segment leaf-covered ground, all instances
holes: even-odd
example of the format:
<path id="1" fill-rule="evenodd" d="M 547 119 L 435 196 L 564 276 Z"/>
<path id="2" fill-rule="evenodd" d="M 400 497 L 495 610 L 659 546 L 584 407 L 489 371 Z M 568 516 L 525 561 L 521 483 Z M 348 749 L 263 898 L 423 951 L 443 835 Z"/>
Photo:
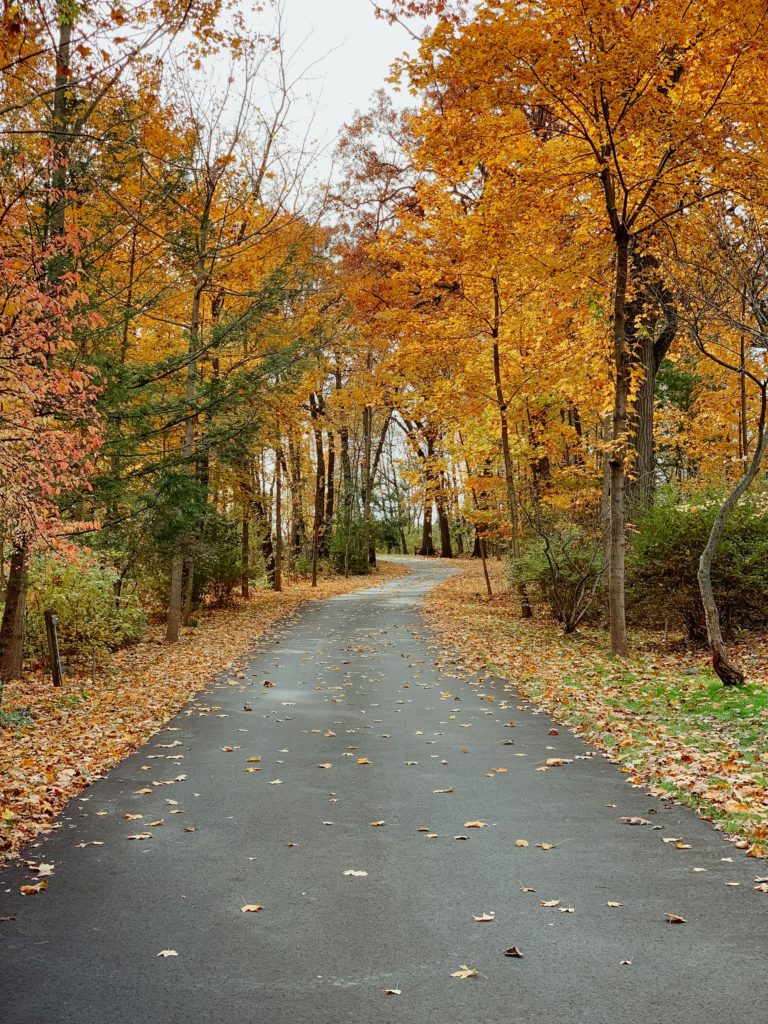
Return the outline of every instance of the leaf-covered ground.
<path id="1" fill-rule="evenodd" d="M 13 855 L 20 847 L 49 826 L 53 818 L 73 796 L 147 740 L 195 693 L 205 687 L 217 673 L 238 671 L 238 663 L 272 624 L 292 613 L 307 600 L 320 599 L 369 586 L 407 573 L 406 567 L 383 561 L 374 577 L 320 577 L 316 590 L 304 579 L 289 579 L 285 592 L 257 591 L 246 605 L 204 613 L 197 627 L 184 629 L 178 644 L 164 644 L 160 627 L 145 641 L 116 653 L 92 681 L 89 673 L 80 677 L 70 674 L 63 689 L 54 689 L 47 677 L 31 675 L 6 687 L 3 703 L 6 726 L 0 729 L 0 859 Z"/>
<path id="2" fill-rule="evenodd" d="M 623 660 L 610 657 L 604 632 L 587 628 L 565 637 L 555 623 L 540 616 L 533 620 L 521 620 L 503 589 L 503 569 L 497 564 L 491 568 L 494 598 L 487 599 L 480 565 L 464 563 L 462 573 L 437 587 L 426 603 L 431 625 L 442 641 L 448 658 L 454 650 L 464 666 L 504 677 L 524 696 L 619 761 L 633 782 L 660 796 L 672 796 L 712 822 L 752 856 L 768 856 L 768 648 L 756 638 L 733 651 L 747 670 L 749 684 L 740 689 L 724 688 L 707 666 L 705 652 L 687 652 L 680 643 L 649 632 L 634 635 L 630 656 Z"/>

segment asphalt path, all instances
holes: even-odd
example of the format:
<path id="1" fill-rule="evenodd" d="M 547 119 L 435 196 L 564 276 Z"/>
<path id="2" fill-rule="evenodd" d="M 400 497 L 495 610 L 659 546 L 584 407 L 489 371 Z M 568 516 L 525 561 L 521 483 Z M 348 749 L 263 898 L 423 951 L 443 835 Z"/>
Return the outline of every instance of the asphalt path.
<path id="1" fill-rule="evenodd" d="M 0 932 L 0 1020 L 8 1024 L 375 1024 L 379 1022 L 503 1022 L 507 1024 L 720 1024 L 768 1021 L 768 896 L 754 891 L 754 877 L 768 873 L 765 863 L 747 859 L 706 823 L 631 786 L 615 765 L 509 693 L 491 679 L 477 684 L 439 670 L 421 607 L 424 594 L 453 570 L 443 563 L 412 562 L 412 576 L 308 606 L 269 637 L 244 670 L 217 681 L 138 751 L 69 805 L 57 829 L 24 852 L 26 862 L 53 865 L 45 893 L 23 897 L 18 888 L 40 876 L 21 863 L 0 876 Z M 463 964 L 479 972 L 476 978 L 451 977 Z M 621 818 L 643 818 L 646 825 L 627 825 Z M 503 955 L 513 945 L 523 957 Z"/>

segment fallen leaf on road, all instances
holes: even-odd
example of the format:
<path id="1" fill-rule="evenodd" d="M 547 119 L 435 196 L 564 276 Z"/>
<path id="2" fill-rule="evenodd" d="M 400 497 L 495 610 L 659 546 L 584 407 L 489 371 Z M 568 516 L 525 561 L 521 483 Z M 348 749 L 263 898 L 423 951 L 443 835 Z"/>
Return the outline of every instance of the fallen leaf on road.
<path id="1" fill-rule="evenodd" d="M 370 765 L 373 763 L 366 757 L 360 757 L 362 758 L 358 758 L 356 763 L 359 765 Z"/>
<path id="2" fill-rule="evenodd" d="M 169 949 L 165 950 L 161 950 L 156 956 L 165 958 L 170 957 L 174 957 L 178 956 L 177 951 Z"/>
<path id="3" fill-rule="evenodd" d="M 143 818 L 143 815 L 139 814 L 130 814 L 128 813 L 124 815 L 124 820 L 139 820 Z"/>
<path id="4" fill-rule="evenodd" d="M 342 873 L 346 876 L 359 877 L 363 877 L 368 875 L 368 872 L 363 870 L 347 869 Z"/>
<path id="5" fill-rule="evenodd" d="M 522 952 L 515 946 L 511 946 L 503 951 L 504 955 L 508 957 L 519 958 L 523 958 Z"/>
<path id="6" fill-rule="evenodd" d="M 495 913 L 491 912 L 484 912 L 479 915 L 473 915 L 473 920 L 478 923 L 490 923 L 495 921 Z"/>
<path id="7" fill-rule="evenodd" d="M 152 827 L 160 827 L 165 825 L 165 823 L 162 819 L 158 820 L 147 823 L 147 827 L 151 828 Z"/>
<path id="8" fill-rule="evenodd" d="M 330 769 L 334 767 L 332 763 L 328 762 L 324 763 L 322 763 L 317 765 L 316 767 L 324 769 Z"/>
<path id="9" fill-rule="evenodd" d="M 559 899 L 554 899 L 552 900 L 544 900 L 540 901 L 540 907 L 547 908 L 552 908 L 557 907 L 561 904 Z"/>
<path id="10" fill-rule="evenodd" d="M 432 790 L 434 794 L 449 794 L 455 792 L 455 790 L 452 786 L 448 788 Z"/>
<path id="11" fill-rule="evenodd" d="M 758 891 L 764 893 L 768 893 L 768 882 L 764 882 L 759 884 L 754 887 L 755 891 Z"/>
<path id="12" fill-rule="evenodd" d="M 623 906 L 624 905 L 619 902 L 613 901 L 608 901 L 606 905 L 607 907 L 612 908 L 619 908 Z"/>
<path id="13" fill-rule="evenodd" d="M 487 827 L 488 822 L 480 821 L 470 821 L 464 823 L 463 828 L 482 828 Z"/>
<path id="14" fill-rule="evenodd" d="M 622 823 L 630 825 L 644 826 L 652 824 L 649 820 L 641 817 L 627 817 L 625 816 L 620 819 Z"/>
<path id="15" fill-rule="evenodd" d="M 398 988 L 383 989 L 383 994 L 390 996 L 398 996 L 401 994 L 401 990 Z"/>
<path id="16" fill-rule="evenodd" d="M 686 919 L 676 914 L 668 912 L 664 914 L 666 922 L 673 924 L 682 924 L 687 923 Z"/>
<path id="17" fill-rule="evenodd" d="M 523 839 L 519 839 L 515 841 L 515 846 L 521 848 L 527 848 L 529 845 L 529 841 Z"/>
<path id="18" fill-rule="evenodd" d="M 540 848 L 544 850 L 551 850 L 557 848 L 557 844 L 545 842 L 536 844 L 537 848 Z"/>
<path id="19" fill-rule="evenodd" d="M 55 866 L 53 864 L 41 863 L 37 868 L 34 873 L 39 877 L 44 877 L 51 876 L 55 870 Z"/>
<path id="20" fill-rule="evenodd" d="M 223 752 L 232 752 L 236 749 L 235 748 L 231 746 L 223 746 L 225 747 L 221 748 Z"/>
<path id="21" fill-rule="evenodd" d="M 240 909 L 242 913 L 253 913 L 258 912 L 264 909 L 263 905 L 257 904 L 245 904 Z"/>
<path id="22" fill-rule="evenodd" d="M 267 688 L 274 687 L 275 685 L 272 681 L 268 680 L 263 681 L 263 686 Z"/>
<path id="23" fill-rule="evenodd" d="M 563 766 L 568 764 L 573 763 L 573 759 L 563 758 L 559 758 L 555 757 L 553 758 L 548 758 L 545 762 L 545 766 L 549 768 Z"/>
<path id="24" fill-rule="evenodd" d="M 45 890 L 47 887 L 47 882 L 43 880 L 33 885 L 28 885 L 30 884 L 20 886 L 20 893 L 25 896 L 35 894 Z"/>
<path id="25" fill-rule="evenodd" d="M 385 826 L 386 822 L 382 820 L 378 821 L 373 821 L 368 823 L 372 827 L 380 827 Z"/>
<path id="26" fill-rule="evenodd" d="M 276 780 L 271 780 L 269 784 L 272 785 L 282 784 L 282 780 L 278 779 L 274 779 Z"/>
<path id="27" fill-rule="evenodd" d="M 147 832 L 136 834 L 125 837 L 129 840 L 146 840 L 152 838 L 152 833 Z"/>
<path id="28" fill-rule="evenodd" d="M 520 888 L 519 892 L 524 893 L 535 893 L 537 889 L 530 887 L 525 886 Z"/>
<path id="29" fill-rule="evenodd" d="M 479 973 L 476 969 L 472 968 L 467 965 L 460 965 L 459 970 L 451 973 L 451 977 L 454 977 L 462 979 L 479 978 Z"/>
<path id="30" fill-rule="evenodd" d="M 138 795 L 146 795 L 152 793 L 152 789 L 148 787 L 143 787 L 145 788 L 140 789 L 134 792 Z"/>
<path id="31" fill-rule="evenodd" d="M 246 759 L 246 763 L 256 763 L 261 762 L 262 758 L 263 757 L 259 755 L 257 756 L 253 756 Z"/>

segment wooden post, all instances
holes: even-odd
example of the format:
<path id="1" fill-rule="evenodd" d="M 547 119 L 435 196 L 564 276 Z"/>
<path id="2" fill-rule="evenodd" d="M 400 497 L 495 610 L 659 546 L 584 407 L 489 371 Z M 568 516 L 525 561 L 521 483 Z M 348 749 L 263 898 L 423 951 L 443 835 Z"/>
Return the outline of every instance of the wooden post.
<path id="1" fill-rule="evenodd" d="M 58 643 L 57 630 L 58 616 L 51 610 L 46 610 L 44 614 L 51 670 L 52 680 L 54 687 L 60 687 L 63 683 L 63 676 Z"/>

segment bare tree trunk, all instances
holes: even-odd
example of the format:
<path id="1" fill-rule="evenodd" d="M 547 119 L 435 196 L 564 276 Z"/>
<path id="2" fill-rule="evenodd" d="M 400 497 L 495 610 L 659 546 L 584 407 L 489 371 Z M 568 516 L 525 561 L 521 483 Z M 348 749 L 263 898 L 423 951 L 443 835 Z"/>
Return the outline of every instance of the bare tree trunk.
<path id="1" fill-rule="evenodd" d="M 321 553 L 327 557 L 329 553 L 328 535 L 333 529 L 333 522 L 335 510 L 335 439 L 333 431 L 328 431 L 328 438 L 326 504 L 325 520 L 326 528 L 322 538 Z"/>
<path id="2" fill-rule="evenodd" d="M 21 677 L 23 665 L 24 633 L 24 623 L 26 599 L 28 543 L 25 537 L 14 543 L 11 556 L 2 622 L 0 626 L 0 680 L 4 683 Z"/>
<path id="3" fill-rule="evenodd" d="M 610 493 L 609 499 L 610 529 L 608 587 L 611 651 L 614 655 L 627 655 L 627 646 L 625 603 L 625 561 L 626 539 L 625 509 L 626 464 L 629 400 L 631 381 L 631 357 L 626 345 L 626 298 L 628 285 L 629 239 L 627 231 L 623 227 L 616 233 L 616 264 L 613 311 L 614 370 L 615 375 L 611 449 L 609 455 Z"/>
<path id="4" fill-rule="evenodd" d="M 182 551 L 177 551 L 173 556 L 171 566 L 170 592 L 166 625 L 165 639 L 169 642 L 177 642 L 179 635 L 179 630 L 181 621 L 183 594 L 184 557 Z"/>
<path id="5" fill-rule="evenodd" d="M 282 499 L 281 488 L 281 452 L 278 448 L 275 453 L 275 559 L 273 585 L 273 590 L 278 592 L 282 590 Z"/>
<path id="6" fill-rule="evenodd" d="M 247 498 L 243 501 L 242 518 L 241 549 L 241 596 L 245 599 L 250 598 L 249 585 L 250 555 L 250 502 Z"/>
<path id="7" fill-rule="evenodd" d="M 437 498 L 436 503 L 440 536 L 440 543 L 441 547 L 440 558 L 453 558 L 450 533 L 450 526 L 444 498 L 442 495 Z"/>
<path id="8" fill-rule="evenodd" d="M 511 524 L 512 556 L 517 561 L 521 556 L 520 543 L 519 514 L 515 488 L 514 473 L 510 447 L 507 414 L 507 403 L 503 392 L 500 363 L 500 354 L 498 340 L 498 323 L 500 315 L 500 301 L 497 282 L 494 278 L 494 293 L 496 308 L 496 313 L 492 335 L 493 345 L 493 359 L 495 388 L 500 422 L 500 430 L 508 506 Z M 526 618 L 532 617 L 532 610 L 524 583 L 520 583 L 517 588 L 520 600 L 521 617 Z"/>
<path id="9" fill-rule="evenodd" d="M 422 539 L 420 548 L 418 554 L 422 556 L 434 556 L 435 552 L 432 535 L 433 517 L 432 519 L 433 501 L 431 494 L 427 494 L 424 505 L 424 514 L 422 528 Z"/>
<path id="10" fill-rule="evenodd" d="M 768 446 L 768 431 L 766 427 L 767 384 L 762 384 L 761 389 L 761 407 L 755 449 L 748 467 L 719 509 L 711 528 L 707 542 L 699 560 L 698 581 L 705 617 L 708 641 L 714 669 L 724 685 L 740 685 L 746 680 L 741 669 L 729 661 L 721 630 L 720 620 L 711 579 L 711 569 L 725 525 L 731 512 L 756 477 Z"/>
<path id="11" fill-rule="evenodd" d="M 479 543 L 480 556 L 482 560 L 482 565 L 488 597 L 492 597 L 492 589 L 489 575 L 487 567 L 486 550 L 485 540 L 476 533 L 476 538 Z"/>

